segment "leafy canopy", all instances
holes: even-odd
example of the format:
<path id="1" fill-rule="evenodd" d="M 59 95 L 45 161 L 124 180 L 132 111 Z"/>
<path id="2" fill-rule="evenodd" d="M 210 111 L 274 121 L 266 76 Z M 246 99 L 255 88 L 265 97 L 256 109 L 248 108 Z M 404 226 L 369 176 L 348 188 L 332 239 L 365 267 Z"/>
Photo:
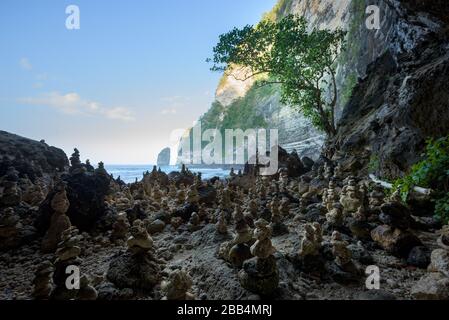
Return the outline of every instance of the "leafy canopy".
<path id="1" fill-rule="evenodd" d="M 220 36 L 219 42 L 214 49 L 214 57 L 207 60 L 214 62 L 211 70 L 229 73 L 229 76 L 234 76 L 235 69 L 243 71 L 244 76 L 238 79 L 244 81 L 257 75 L 258 85 L 275 84 L 281 84 L 281 101 L 298 109 L 318 128 L 323 130 L 330 135 L 335 134 L 334 117 L 334 110 L 337 100 L 337 89 L 335 81 L 335 61 L 344 39 L 345 33 L 340 30 L 332 31 L 315 29 L 309 32 L 307 28 L 307 21 L 302 17 L 290 15 L 278 21 L 264 20 L 255 26 L 248 25 L 241 29 L 235 28 L 229 32 Z M 326 99 L 324 91 L 330 85 L 332 90 L 332 97 Z"/>

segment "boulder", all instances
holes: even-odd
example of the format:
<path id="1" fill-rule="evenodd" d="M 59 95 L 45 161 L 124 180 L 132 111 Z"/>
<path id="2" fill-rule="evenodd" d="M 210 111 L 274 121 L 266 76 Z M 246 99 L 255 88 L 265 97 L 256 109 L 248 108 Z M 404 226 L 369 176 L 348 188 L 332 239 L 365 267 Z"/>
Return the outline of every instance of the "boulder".
<path id="1" fill-rule="evenodd" d="M 422 245 L 421 241 L 414 235 L 408 231 L 403 231 L 399 229 L 395 229 L 387 225 L 381 225 L 371 231 L 371 236 L 374 241 L 378 244 L 385 250 L 390 253 L 402 257 L 408 257 L 409 253 L 414 247 Z"/>
<path id="2" fill-rule="evenodd" d="M 423 300 L 445 300 L 449 299 L 449 279 L 440 273 L 432 272 L 424 276 L 412 287 L 411 292 L 412 296 L 416 299 Z"/>
<path id="3" fill-rule="evenodd" d="M 429 271 L 434 272 L 439 272 L 443 274 L 447 277 L 449 277 L 449 251 L 443 250 L 445 249 L 435 249 L 431 254 L 431 262 L 428 268 Z"/>
<path id="4" fill-rule="evenodd" d="M 430 262 L 430 258 L 431 254 L 429 249 L 427 247 L 421 246 L 417 246 L 412 249 L 409 254 L 407 259 L 407 263 L 410 265 L 420 268 L 424 269 L 427 268 Z"/>

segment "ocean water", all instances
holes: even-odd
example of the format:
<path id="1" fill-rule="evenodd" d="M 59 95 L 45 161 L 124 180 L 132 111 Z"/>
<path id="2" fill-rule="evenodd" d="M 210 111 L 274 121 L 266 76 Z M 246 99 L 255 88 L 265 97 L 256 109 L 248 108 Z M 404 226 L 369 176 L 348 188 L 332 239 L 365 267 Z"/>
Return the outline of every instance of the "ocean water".
<path id="1" fill-rule="evenodd" d="M 154 165 L 105 165 L 105 169 L 116 178 L 120 177 L 125 183 L 130 183 L 135 182 L 136 178 L 140 181 L 143 177 L 143 173 L 147 171 L 152 171 Z M 202 172 L 202 179 L 209 179 L 216 176 L 222 179 L 228 176 L 230 171 L 227 168 L 226 170 L 219 168 L 189 168 L 190 171 L 195 172 Z M 167 174 L 173 171 L 180 171 L 180 167 L 176 166 L 161 166 L 161 170 Z"/>

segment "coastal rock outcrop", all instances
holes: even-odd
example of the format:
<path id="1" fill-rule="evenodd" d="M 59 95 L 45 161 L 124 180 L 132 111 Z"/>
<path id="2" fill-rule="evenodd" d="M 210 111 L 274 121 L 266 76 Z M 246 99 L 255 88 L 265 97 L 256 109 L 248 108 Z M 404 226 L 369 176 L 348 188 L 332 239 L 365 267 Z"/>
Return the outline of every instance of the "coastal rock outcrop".
<path id="1" fill-rule="evenodd" d="M 162 149 L 158 155 L 157 160 L 157 166 L 166 166 L 170 165 L 170 159 L 171 151 L 169 147 Z"/>

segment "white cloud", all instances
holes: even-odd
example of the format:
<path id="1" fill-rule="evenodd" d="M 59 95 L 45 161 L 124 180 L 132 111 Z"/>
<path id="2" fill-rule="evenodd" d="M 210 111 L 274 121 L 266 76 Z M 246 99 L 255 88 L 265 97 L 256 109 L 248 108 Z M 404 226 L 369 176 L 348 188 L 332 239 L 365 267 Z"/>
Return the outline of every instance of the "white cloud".
<path id="1" fill-rule="evenodd" d="M 174 108 L 168 108 L 161 110 L 161 114 L 166 115 L 173 115 L 177 113 L 177 110 Z"/>
<path id="2" fill-rule="evenodd" d="M 82 99 L 79 94 L 75 93 L 61 94 L 57 92 L 51 92 L 36 97 L 20 98 L 18 102 L 31 105 L 48 106 L 66 114 L 73 115 L 81 114 L 95 116 L 102 116 L 111 119 L 127 121 L 136 120 L 128 109 L 121 107 L 115 107 L 109 108 L 102 105 L 98 102 Z"/>
<path id="3" fill-rule="evenodd" d="M 32 70 L 33 66 L 32 65 L 28 59 L 29 58 L 24 57 L 20 59 L 19 64 L 22 69 L 27 70 Z"/>

